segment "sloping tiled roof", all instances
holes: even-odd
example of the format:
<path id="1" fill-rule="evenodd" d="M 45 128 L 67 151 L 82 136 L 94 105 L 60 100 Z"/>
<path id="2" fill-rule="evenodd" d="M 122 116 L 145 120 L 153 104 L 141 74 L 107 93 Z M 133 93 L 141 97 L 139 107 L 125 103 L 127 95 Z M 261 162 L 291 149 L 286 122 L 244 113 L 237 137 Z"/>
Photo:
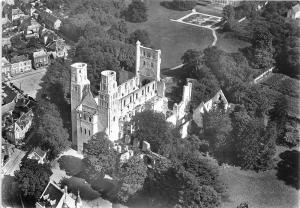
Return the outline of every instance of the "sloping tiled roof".
<path id="1" fill-rule="evenodd" d="M 49 200 L 54 201 L 55 199 L 55 202 L 53 206 L 54 207 L 56 207 L 62 198 L 64 193 L 63 192 L 59 187 L 51 182 L 49 182 L 45 190 L 40 199 L 47 200 Z"/>
<path id="2" fill-rule="evenodd" d="M 39 50 L 41 51 L 37 51 L 33 53 L 33 57 L 47 56 L 47 53 L 43 50 Z"/>
<path id="3" fill-rule="evenodd" d="M 97 108 L 97 104 L 93 97 L 93 96 L 90 90 L 88 90 L 88 92 L 84 98 L 81 104 L 89 107 L 96 108 Z"/>
<path id="4" fill-rule="evenodd" d="M 299 12 L 300 10 L 300 4 L 299 3 L 297 4 L 296 5 L 292 7 L 292 11 L 295 13 Z"/>
<path id="5" fill-rule="evenodd" d="M 31 152 L 31 153 L 35 153 L 36 154 L 40 157 L 44 157 L 46 153 L 46 151 L 41 150 L 40 147 L 38 147 L 34 148 Z"/>
<path id="6" fill-rule="evenodd" d="M 14 90 L 7 85 L 3 83 L 2 84 L 2 105 L 4 105 L 10 103 L 16 98 L 17 94 Z"/>
<path id="7" fill-rule="evenodd" d="M 30 111 L 27 111 L 29 112 L 23 114 L 16 122 L 17 125 L 22 129 L 27 126 L 30 121 L 32 121 L 33 117 L 33 113 L 31 109 Z"/>
<path id="8" fill-rule="evenodd" d="M 11 59 L 11 63 L 16 63 L 29 60 L 28 57 L 24 56 L 26 55 L 22 55 L 20 56 L 15 56 Z"/>

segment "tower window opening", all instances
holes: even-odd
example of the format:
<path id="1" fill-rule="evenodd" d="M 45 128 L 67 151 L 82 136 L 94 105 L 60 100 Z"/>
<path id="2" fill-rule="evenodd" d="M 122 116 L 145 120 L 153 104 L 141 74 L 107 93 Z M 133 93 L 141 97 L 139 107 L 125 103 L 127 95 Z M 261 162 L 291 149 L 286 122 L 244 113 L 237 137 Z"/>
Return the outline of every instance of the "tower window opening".
<path id="1" fill-rule="evenodd" d="M 146 64 L 146 62 L 144 60 L 143 63 L 144 67 Z"/>
<path id="2" fill-rule="evenodd" d="M 144 95 L 144 90 L 142 90 L 142 95 Z"/>
<path id="3" fill-rule="evenodd" d="M 132 102 L 132 97 L 130 95 L 130 102 Z"/>
<path id="4" fill-rule="evenodd" d="M 89 131 L 89 137 L 91 134 L 89 129 Z"/>
<path id="5" fill-rule="evenodd" d="M 149 93 L 150 88 L 148 85 L 147 90 Z"/>
<path id="6" fill-rule="evenodd" d="M 90 118 L 89 116 L 89 122 L 93 121 L 92 120 L 91 116 Z"/>
<path id="7" fill-rule="evenodd" d="M 84 129 L 84 134 L 86 134 L 86 129 Z"/>
<path id="8" fill-rule="evenodd" d="M 82 134 L 82 127 L 80 127 L 80 131 Z"/>

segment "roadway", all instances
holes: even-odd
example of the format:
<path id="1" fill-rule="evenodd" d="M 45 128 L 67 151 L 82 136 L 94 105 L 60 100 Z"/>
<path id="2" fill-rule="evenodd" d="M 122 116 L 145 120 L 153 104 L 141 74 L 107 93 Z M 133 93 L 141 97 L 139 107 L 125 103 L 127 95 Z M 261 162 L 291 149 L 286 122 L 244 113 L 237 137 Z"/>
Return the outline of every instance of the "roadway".
<path id="1" fill-rule="evenodd" d="M 15 170 L 19 170 L 19 166 L 23 157 L 25 156 L 25 152 L 19 149 L 15 148 L 13 153 L 10 157 L 6 164 L 2 167 L 1 173 L 4 175 L 14 176 L 14 174 Z"/>
<path id="2" fill-rule="evenodd" d="M 35 99 L 37 91 L 41 88 L 40 84 L 42 83 L 42 79 L 45 74 L 47 69 L 45 68 L 41 68 L 43 69 L 35 70 L 10 78 L 5 82 L 10 82 L 12 83 L 23 90 L 25 94 L 27 94 Z"/>

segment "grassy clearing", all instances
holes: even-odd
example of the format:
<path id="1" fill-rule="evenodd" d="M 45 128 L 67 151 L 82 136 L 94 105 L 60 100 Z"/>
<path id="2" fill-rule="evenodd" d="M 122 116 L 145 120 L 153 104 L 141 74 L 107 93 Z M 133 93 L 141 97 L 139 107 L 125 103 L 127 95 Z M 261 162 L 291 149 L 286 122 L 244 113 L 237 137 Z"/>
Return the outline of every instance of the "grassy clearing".
<path id="1" fill-rule="evenodd" d="M 229 200 L 223 203 L 222 204 L 222 208 L 231 208 L 236 207 L 243 202 L 248 202 L 249 207 L 262 208 L 298 208 L 298 203 L 299 191 L 296 190 L 295 185 L 300 182 L 296 176 L 297 174 L 297 163 L 299 163 L 299 152 L 295 150 L 289 150 L 284 147 L 277 147 L 277 152 L 275 160 L 278 165 L 276 168 L 268 171 L 257 173 L 253 171 L 248 171 L 240 170 L 240 168 L 230 166 L 226 168 L 221 168 L 221 177 L 228 186 Z M 294 184 L 290 184 L 292 178 Z M 289 161 L 297 161 L 293 163 Z"/>
<path id="2" fill-rule="evenodd" d="M 182 63 L 181 62 L 180 58 L 187 49 L 195 48 L 196 49 L 203 49 L 209 46 L 213 42 L 213 38 L 210 30 L 205 29 L 184 24 L 170 21 L 170 19 L 177 19 L 191 12 L 192 11 L 181 11 L 169 10 L 159 5 L 162 0 L 153 0 L 149 1 L 148 8 L 148 15 L 149 13 L 148 21 L 143 23 L 128 23 L 129 33 L 137 29 L 144 29 L 148 31 L 151 41 L 153 47 L 162 50 L 162 68 L 167 68 L 176 66 Z"/>
<path id="3" fill-rule="evenodd" d="M 151 41 L 153 47 L 162 50 L 162 68 L 170 68 L 181 64 L 180 58 L 187 49 L 203 49 L 211 45 L 213 41 L 213 37 L 211 31 L 208 29 L 192 26 L 170 21 L 170 19 L 178 19 L 191 12 L 192 11 L 177 11 L 164 8 L 160 4 L 161 0 L 150 0 L 148 6 L 148 21 L 141 23 L 128 23 L 129 32 L 132 32 L 137 29 L 144 29 L 148 31 Z M 231 52 L 236 52 L 240 48 L 247 46 L 246 42 L 227 37 L 226 35 L 218 34 L 218 39 L 217 46 L 226 51 Z M 220 16 L 220 11 L 205 7 L 203 7 L 198 11 L 210 14 Z"/>

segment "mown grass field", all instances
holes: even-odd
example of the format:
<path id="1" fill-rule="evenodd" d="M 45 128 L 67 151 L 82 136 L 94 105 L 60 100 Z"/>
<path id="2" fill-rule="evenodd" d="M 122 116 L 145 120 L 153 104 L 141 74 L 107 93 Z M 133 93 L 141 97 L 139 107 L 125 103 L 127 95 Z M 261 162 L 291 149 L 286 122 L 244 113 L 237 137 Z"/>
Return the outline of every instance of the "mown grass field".
<path id="1" fill-rule="evenodd" d="M 148 13 L 148 21 L 141 23 L 133 23 L 127 22 L 129 32 L 132 32 L 137 29 L 143 29 L 147 30 L 150 36 L 151 42 L 154 48 L 162 50 L 162 61 L 161 68 L 170 68 L 181 64 L 180 58 L 187 49 L 203 49 L 211 45 L 213 41 L 213 37 L 211 31 L 207 29 L 170 21 L 170 19 L 177 19 L 185 15 L 190 13 L 192 11 L 178 11 L 167 9 L 161 6 L 160 2 L 164 0 L 152 0 L 147 3 Z M 246 42 L 229 39 L 225 35 L 220 35 L 220 43 L 217 42 L 217 46 L 227 51 L 231 52 L 236 51 L 240 48 L 245 46 Z"/>

